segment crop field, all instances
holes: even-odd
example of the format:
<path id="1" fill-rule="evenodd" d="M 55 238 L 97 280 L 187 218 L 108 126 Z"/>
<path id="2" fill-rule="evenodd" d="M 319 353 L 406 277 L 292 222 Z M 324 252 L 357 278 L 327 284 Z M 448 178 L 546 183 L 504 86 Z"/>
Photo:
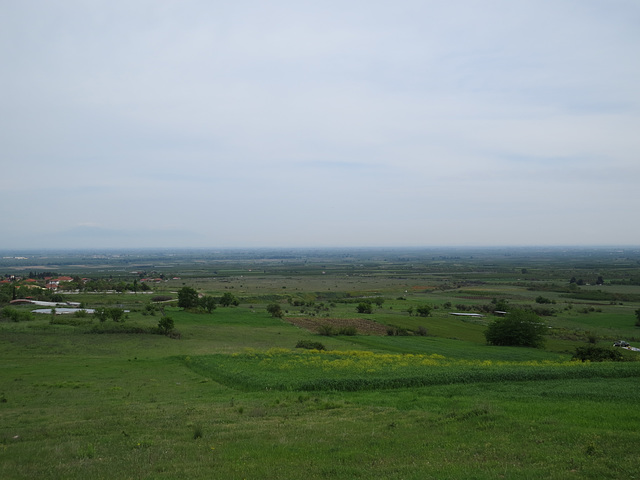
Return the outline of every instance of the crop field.
<path id="1" fill-rule="evenodd" d="M 312 351 L 294 352 L 283 349 L 272 349 L 265 352 L 254 352 L 241 354 L 186 357 L 185 362 L 187 366 L 200 373 L 230 386 L 252 390 L 317 391 L 349 391 L 402 388 L 462 383 L 528 381 L 555 379 L 604 378 L 630 378 L 640 376 L 640 370 L 631 362 L 619 365 L 612 363 L 600 363 L 537 361 L 518 362 L 483 360 L 451 360 L 441 355 L 375 353 L 368 351 Z"/>
<path id="2" fill-rule="evenodd" d="M 640 433 L 640 365 L 638 353 L 611 347 L 618 339 L 640 348 L 640 327 L 636 325 L 640 302 L 640 249 L 383 250 L 320 251 L 54 252 L 37 253 L 7 252 L 0 261 L 0 301 L 0 479 L 145 479 L 202 478 L 247 479 L 472 479 L 601 479 L 638 478 Z M 546 328 L 542 348 L 488 345 L 484 333 L 500 315 L 496 306 L 534 311 Z M 38 306 L 10 300 L 27 296 L 72 303 L 103 312 L 103 317 L 80 312 L 63 315 L 30 313 Z M 178 306 L 179 292 L 188 287 L 202 297 L 219 299 L 213 310 Z M 618 361 L 578 361 L 573 354 L 586 346 L 619 353 Z M 74 278 L 53 293 L 45 290 L 45 277 Z M 269 305 L 280 306 L 280 316 L 270 314 Z M 237 302 L 226 305 L 221 300 L 226 293 Z M 159 328 L 165 319 L 171 319 L 173 327 Z"/>

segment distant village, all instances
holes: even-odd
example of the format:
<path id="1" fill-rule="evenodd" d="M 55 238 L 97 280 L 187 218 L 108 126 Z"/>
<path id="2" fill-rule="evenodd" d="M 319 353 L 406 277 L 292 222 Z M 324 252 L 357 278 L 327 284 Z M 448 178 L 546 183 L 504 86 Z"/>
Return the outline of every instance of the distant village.
<path id="1" fill-rule="evenodd" d="M 125 281 L 121 279 L 105 278 L 83 278 L 76 276 L 59 275 L 52 272 L 38 273 L 29 272 L 29 274 L 24 276 L 9 274 L 5 274 L 0 281 L 0 290 L 6 293 L 10 292 L 12 299 L 29 298 L 40 300 L 49 300 L 54 295 L 59 295 L 63 293 L 90 292 L 118 292 L 151 293 L 152 285 L 168 281 L 163 274 L 157 277 L 146 277 L 129 281 Z M 179 280 L 179 277 L 172 277 L 173 280 Z M 131 272 L 136 275 L 139 272 Z"/>

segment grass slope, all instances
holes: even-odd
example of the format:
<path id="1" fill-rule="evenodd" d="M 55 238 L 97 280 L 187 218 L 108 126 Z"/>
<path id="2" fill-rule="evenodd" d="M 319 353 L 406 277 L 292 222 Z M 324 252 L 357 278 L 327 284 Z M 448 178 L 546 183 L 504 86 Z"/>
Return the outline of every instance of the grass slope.
<path id="1" fill-rule="evenodd" d="M 352 392 L 276 390 L 247 391 L 234 382 L 219 383 L 193 369 L 183 360 L 185 356 L 228 359 L 250 347 L 259 350 L 272 347 L 291 348 L 299 338 L 319 338 L 256 310 L 219 308 L 211 317 L 169 310 L 182 334 L 180 341 L 157 335 L 108 334 L 96 335 L 81 333 L 80 327 L 49 325 L 46 319 L 16 324 L 0 323 L 3 367 L 0 371 L 0 478 L 91 478 L 256 478 L 267 479 L 378 478 L 401 479 L 450 478 L 620 478 L 636 474 L 640 398 L 634 378 L 570 378 L 529 382 L 511 380 Z M 558 355 L 527 349 L 495 349 L 454 340 L 411 337 L 336 337 L 322 340 L 335 350 L 353 350 L 355 344 L 366 350 L 425 353 L 458 352 L 457 359 L 482 360 L 484 351 L 522 361 L 558 359 Z M 158 318 L 132 317 L 128 322 L 152 325 Z"/>

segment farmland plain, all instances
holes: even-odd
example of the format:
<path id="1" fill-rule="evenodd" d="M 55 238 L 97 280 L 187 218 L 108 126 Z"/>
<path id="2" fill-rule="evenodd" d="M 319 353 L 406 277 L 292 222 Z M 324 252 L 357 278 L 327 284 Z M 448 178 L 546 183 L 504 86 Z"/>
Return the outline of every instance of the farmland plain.
<path id="1" fill-rule="evenodd" d="M 86 279 L 102 279 L 115 289 L 92 291 L 60 290 L 64 299 L 92 308 L 121 308 L 129 311 L 124 322 L 100 321 L 92 317 L 34 315 L 25 321 L 0 320 L 0 478 L 222 478 L 229 479 L 366 478 L 413 479 L 481 478 L 633 478 L 638 475 L 637 446 L 640 436 L 640 366 L 632 352 L 625 352 L 625 362 L 582 363 L 571 360 L 576 348 L 589 343 L 606 348 L 621 338 L 638 347 L 640 336 L 635 313 L 640 307 L 640 249 L 413 249 L 201 251 L 5 252 L 0 260 L 0 275 L 23 278 L 44 271 Z M 537 309 L 549 327 L 544 349 L 488 346 L 483 335 L 496 304 Z M 229 292 L 239 300 L 239 306 L 217 307 L 211 314 L 181 309 L 176 304 L 177 292 L 186 286 L 217 298 Z M 152 333 L 162 315 L 173 318 L 178 335 L 172 337 Z M 317 330 L 329 324 L 357 328 L 344 335 L 319 335 Z M 265 307 L 273 302 L 282 306 L 283 318 L 270 317 Z M 300 341 L 323 343 L 324 351 L 295 348 Z M 114 288 L 135 282 L 150 285 L 146 292 Z M 358 304 L 373 301 L 372 314 L 357 313 Z M 431 305 L 430 316 L 416 315 L 417 307 Z M 481 317 L 452 316 L 459 312 L 480 313 Z M 11 307 L 29 312 L 30 305 Z M 159 304 L 158 296 L 174 299 Z M 380 328 L 368 331 L 368 322 Z"/>

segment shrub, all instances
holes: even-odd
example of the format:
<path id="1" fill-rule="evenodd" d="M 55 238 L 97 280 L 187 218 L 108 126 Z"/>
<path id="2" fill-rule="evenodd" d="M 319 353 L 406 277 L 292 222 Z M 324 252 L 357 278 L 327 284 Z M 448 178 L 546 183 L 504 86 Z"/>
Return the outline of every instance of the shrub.
<path id="1" fill-rule="evenodd" d="M 421 305 L 416 308 L 416 312 L 419 316 L 423 317 L 427 317 L 430 316 L 433 308 L 429 305 L 423 304 L 425 305 Z"/>
<path id="2" fill-rule="evenodd" d="M 159 295 L 151 298 L 151 301 L 154 302 L 160 302 L 169 301 L 173 299 L 173 297 L 172 296 L 164 295 Z"/>
<path id="3" fill-rule="evenodd" d="M 17 322 L 33 320 L 33 314 L 29 311 L 19 310 L 15 308 L 7 306 L 2 309 L 2 316 L 11 320 L 14 322 Z"/>
<path id="4" fill-rule="evenodd" d="M 313 350 L 326 350 L 325 346 L 322 343 L 309 340 L 301 340 L 296 343 L 296 348 L 301 348 Z"/>
<path id="5" fill-rule="evenodd" d="M 335 329 L 330 325 L 326 324 L 318 326 L 318 332 L 320 335 L 327 336 L 331 336 L 336 335 Z"/>
<path id="6" fill-rule="evenodd" d="M 575 360 L 596 362 L 611 361 L 623 361 L 624 359 L 623 354 L 619 351 L 613 348 L 598 347 L 592 344 L 576 347 L 576 351 L 572 358 Z"/>
<path id="7" fill-rule="evenodd" d="M 103 322 L 110 318 L 115 322 L 120 322 L 124 319 L 125 310 L 115 307 L 111 308 L 98 308 L 94 310 L 94 317 L 98 319 L 101 322 Z"/>
<path id="8" fill-rule="evenodd" d="M 272 303 L 268 305 L 267 305 L 266 309 L 267 311 L 272 317 L 277 318 L 282 318 L 284 314 L 284 313 L 280 305 L 276 303 Z"/>
<path id="9" fill-rule="evenodd" d="M 373 313 L 373 308 L 371 303 L 367 302 L 360 302 L 356 308 L 357 312 L 363 314 L 369 314 Z"/>
<path id="10" fill-rule="evenodd" d="M 351 326 L 347 326 L 345 327 L 341 327 L 338 331 L 338 335 L 354 336 L 357 335 L 357 330 L 355 327 Z"/>
<path id="11" fill-rule="evenodd" d="M 428 330 L 423 326 L 419 326 L 416 332 L 417 335 L 422 336 L 427 336 L 428 334 Z"/>
<path id="12" fill-rule="evenodd" d="M 401 327 L 393 326 L 389 326 L 387 329 L 387 335 L 390 336 L 409 336 L 410 332 L 406 329 Z"/>

